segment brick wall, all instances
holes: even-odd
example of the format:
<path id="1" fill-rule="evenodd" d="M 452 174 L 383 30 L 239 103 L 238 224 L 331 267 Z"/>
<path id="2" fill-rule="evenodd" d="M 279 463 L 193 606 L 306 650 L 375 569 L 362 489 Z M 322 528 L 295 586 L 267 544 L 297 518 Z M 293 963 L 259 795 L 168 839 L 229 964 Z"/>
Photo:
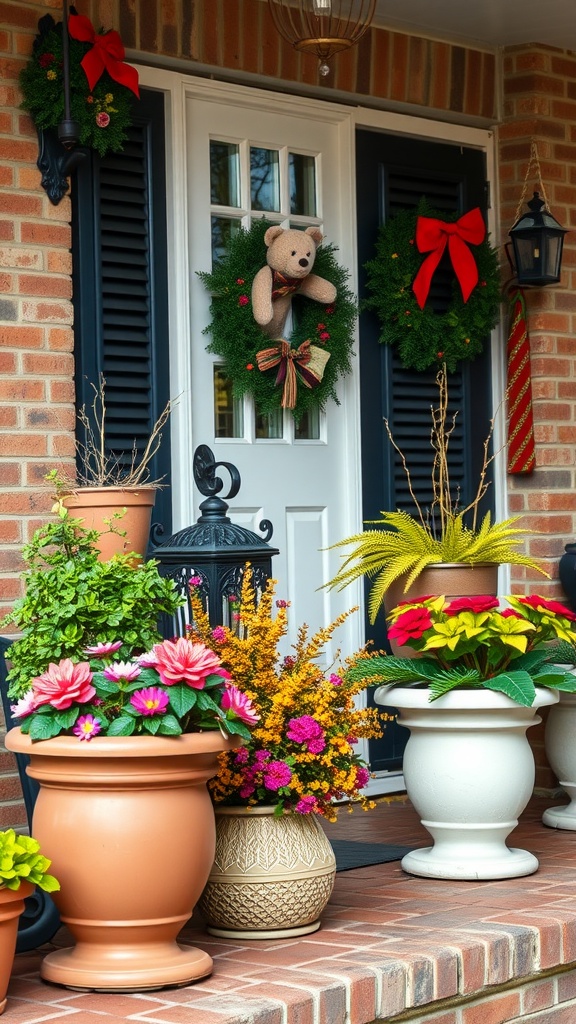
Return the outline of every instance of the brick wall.
<path id="1" fill-rule="evenodd" d="M 531 348 L 536 444 L 536 469 L 533 475 L 508 477 L 510 511 L 526 515 L 522 525 L 535 532 L 528 542 L 529 553 L 538 559 L 556 576 L 557 564 L 565 543 L 574 539 L 576 532 L 575 462 L 576 458 L 576 293 L 576 236 L 572 230 L 565 236 L 562 279 L 560 285 L 526 290 Z M 518 203 L 522 195 L 533 139 L 536 143 L 542 179 L 552 214 L 564 228 L 575 228 L 576 219 L 576 59 L 551 48 L 534 46 L 510 48 L 504 54 L 504 122 L 499 129 L 499 154 L 501 193 L 500 215 L 503 239 L 516 219 Z M 562 593 L 555 581 L 547 583 L 528 570 L 515 570 L 515 591 L 537 584 L 538 593 Z M 529 177 L 527 199 L 539 188 L 537 174 Z"/>

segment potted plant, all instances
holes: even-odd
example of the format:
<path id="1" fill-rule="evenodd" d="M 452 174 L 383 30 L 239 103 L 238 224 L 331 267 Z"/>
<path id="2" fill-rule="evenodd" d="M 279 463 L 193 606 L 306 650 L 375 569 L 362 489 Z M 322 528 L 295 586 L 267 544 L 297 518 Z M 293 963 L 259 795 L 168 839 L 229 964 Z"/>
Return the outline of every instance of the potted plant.
<path id="1" fill-rule="evenodd" d="M 543 812 L 542 822 L 549 827 L 576 832 L 576 746 L 574 742 L 576 723 L 576 693 L 564 691 L 559 694 L 559 702 L 550 708 L 546 721 L 544 739 L 547 759 L 561 786 L 570 799 L 568 804 L 550 807 Z M 571 642 L 562 641 L 555 647 L 552 655 L 555 663 L 576 677 L 576 638 Z"/>
<path id="2" fill-rule="evenodd" d="M 173 615 L 182 603 L 173 582 L 159 575 L 156 561 L 136 562 L 128 555 L 118 555 L 105 562 L 99 560 L 99 532 L 86 529 L 79 520 L 72 517 L 61 500 L 54 507 L 52 519 L 36 531 L 30 543 L 23 547 L 25 594 L 1 622 L 0 626 L 13 626 L 22 634 L 10 647 L 9 694 L 17 699 L 29 687 L 31 679 L 45 670 L 49 664 L 63 658 L 81 659 L 85 648 L 98 641 L 112 641 L 121 635 L 124 641 L 119 655 L 127 660 L 135 650 L 140 654 L 162 638 L 157 628 L 159 614 Z"/>
<path id="3" fill-rule="evenodd" d="M 189 918 L 205 883 L 213 860 L 215 839 L 214 810 L 205 784 L 217 769 L 217 754 L 233 747 L 249 735 L 238 694 L 218 657 L 202 643 L 183 638 L 162 641 L 155 626 L 160 609 L 173 610 L 179 603 L 171 582 L 160 577 L 155 563 L 135 564 L 128 556 L 118 556 L 101 564 L 89 543 L 92 536 L 59 507 L 55 526 L 62 531 L 60 546 L 45 549 L 44 542 L 58 535 L 46 528 L 40 532 L 21 610 L 26 632 L 9 651 L 15 659 L 11 672 L 12 713 L 21 723 L 6 735 L 6 748 L 29 758 L 28 774 L 41 785 L 33 816 L 33 831 L 51 859 L 63 887 L 54 902 L 77 942 L 74 947 L 49 954 L 40 969 L 44 979 L 84 989 L 137 990 L 185 983 L 210 973 L 212 960 L 205 952 L 176 944 L 177 933 Z M 46 620 L 41 607 L 42 594 L 46 602 Z M 74 538 L 80 549 L 66 547 Z"/>
<path id="4" fill-rule="evenodd" d="M 76 441 L 77 465 L 75 482 L 63 479 L 60 472 L 53 470 L 46 477 L 55 486 L 58 498 L 83 522 L 86 528 L 99 530 L 98 546 L 101 560 L 107 560 L 115 554 L 135 553 L 143 557 L 147 550 L 152 512 L 161 480 L 151 478 L 151 464 L 161 445 L 164 429 L 171 414 L 173 403 L 169 401 L 154 424 L 143 450 L 139 452 L 135 440 L 130 456 L 111 450 L 107 439 L 106 379 L 100 374 L 98 386 L 91 384 L 94 395 L 89 412 L 85 405 L 81 407 L 78 416 L 82 438 Z"/>
<path id="5" fill-rule="evenodd" d="M 529 852 L 508 848 L 505 841 L 533 792 L 535 768 L 525 730 L 540 721 L 536 709 L 557 702 L 559 691 L 576 693 L 576 675 L 553 663 L 555 642 L 575 640 L 576 615 L 557 602 L 536 595 L 508 597 L 504 609 L 492 595 L 448 600 L 440 595 L 402 604 L 389 613 L 390 636 L 419 655 L 415 658 L 379 655 L 362 659 L 348 671 L 354 682 L 383 683 L 373 695 L 377 704 L 396 706 L 400 712 L 399 723 L 411 731 L 403 759 L 407 793 L 434 841 L 434 846 L 412 851 L 401 862 L 406 872 L 439 878 L 490 879 L 522 876 L 536 871 L 539 861 Z"/>
<path id="6" fill-rule="evenodd" d="M 241 938 L 268 938 L 307 934 L 320 926 L 319 917 L 329 898 L 335 877 L 335 856 L 318 819 L 336 820 L 338 799 L 372 807 L 362 793 L 370 773 L 354 749 L 358 738 L 380 736 L 377 709 L 358 709 L 353 701 L 364 685 L 346 680 L 342 668 L 323 668 L 324 649 L 346 614 L 311 637 L 303 625 L 290 655 L 282 658 L 277 647 L 287 632 L 288 603 L 278 599 L 274 613 L 275 581 L 271 579 L 257 602 L 250 571 L 245 572 L 232 627 L 211 627 L 193 584 L 191 598 L 193 617 L 191 637 L 206 644 L 221 660 L 243 694 L 254 721 L 250 739 L 240 750 L 221 753 L 218 774 L 208 783 L 216 809 L 217 841 L 215 861 L 199 905 L 212 934 Z"/>
<path id="7" fill-rule="evenodd" d="M 479 523 L 479 506 L 489 486 L 487 473 L 494 456 L 490 454 L 494 420 L 483 446 L 484 455 L 476 494 L 467 506 L 462 508 L 450 485 L 449 448 L 454 421 L 449 422 L 447 374 L 445 365 L 437 376 L 440 403 L 432 411 L 431 445 L 433 450 L 432 481 L 433 503 L 426 513 L 419 504 L 405 457 L 395 443 L 387 420 L 385 424 L 391 444 L 400 456 L 416 511 L 415 516 L 401 510 L 380 513 L 382 519 L 369 523 L 378 527 L 339 541 L 334 547 L 354 545 L 337 574 L 326 586 L 340 590 L 353 581 L 366 575 L 372 582 L 369 598 L 370 621 L 374 622 L 383 602 L 388 609 L 393 608 L 404 595 L 407 599 L 430 593 L 454 596 L 497 593 L 497 566 L 506 563 L 524 565 L 548 575 L 536 562 L 517 549 L 527 531 L 517 527 L 518 515 L 494 524 L 488 511 Z"/>
<path id="8" fill-rule="evenodd" d="M 0 832 L 0 1014 L 4 1011 L 7 1001 L 6 997 L 16 945 L 18 920 L 24 909 L 24 901 L 33 891 L 35 885 L 47 892 L 54 892 L 60 888 L 56 878 L 47 872 L 51 862 L 40 851 L 40 846 L 36 839 L 23 835 L 17 835 L 13 829 Z"/>

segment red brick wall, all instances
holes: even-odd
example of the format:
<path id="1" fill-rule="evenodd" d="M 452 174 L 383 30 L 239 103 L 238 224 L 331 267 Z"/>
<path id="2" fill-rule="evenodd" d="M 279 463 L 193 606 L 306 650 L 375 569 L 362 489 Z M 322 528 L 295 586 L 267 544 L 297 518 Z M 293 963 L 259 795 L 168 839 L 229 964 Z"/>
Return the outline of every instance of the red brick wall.
<path id="1" fill-rule="evenodd" d="M 576 400 L 576 235 L 572 229 L 565 238 L 562 279 L 560 285 L 526 290 L 531 348 L 536 445 L 536 471 L 530 477 L 509 477 L 510 511 L 525 514 L 523 525 L 536 533 L 528 540 L 528 551 L 545 564 L 554 577 L 564 544 L 576 536 L 576 424 L 575 420 Z M 532 138 L 536 143 L 542 179 L 553 216 L 565 227 L 573 229 L 576 223 L 576 58 L 547 47 L 514 47 L 504 54 L 504 122 L 499 129 L 499 154 L 501 193 L 500 215 L 503 239 L 515 221 L 530 158 Z M 555 582 L 548 584 L 529 571 L 515 571 L 516 591 L 532 585 L 540 592 L 562 593 Z M 537 174 L 531 173 L 528 183 L 527 200 L 539 187 Z"/>

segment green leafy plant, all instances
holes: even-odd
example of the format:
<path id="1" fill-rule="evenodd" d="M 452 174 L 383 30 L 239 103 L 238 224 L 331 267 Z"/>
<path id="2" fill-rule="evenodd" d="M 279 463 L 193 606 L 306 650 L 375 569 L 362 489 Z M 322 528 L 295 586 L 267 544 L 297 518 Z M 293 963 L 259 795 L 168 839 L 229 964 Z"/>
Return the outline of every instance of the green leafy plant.
<path id="1" fill-rule="evenodd" d="M 488 511 L 478 524 L 480 503 L 489 486 L 487 471 L 494 457 L 490 452 L 494 419 L 483 445 L 484 454 L 477 491 L 471 502 L 466 507 L 460 507 L 458 495 L 454 496 L 451 486 L 448 456 L 451 436 L 456 420 L 448 421 L 448 392 L 446 366 L 437 375 L 439 403 L 437 408 L 432 408 L 431 446 L 434 452 L 432 471 L 433 502 L 425 513 L 417 499 L 405 457 L 394 441 L 387 420 L 385 424 L 390 442 L 399 455 L 416 511 L 416 516 L 402 510 L 382 512 L 380 520 L 368 521 L 368 525 L 378 525 L 378 529 L 368 530 L 337 542 L 333 547 L 355 545 L 335 577 L 324 586 L 340 590 L 353 581 L 365 575 L 373 581 L 369 597 L 369 619 L 374 622 L 388 589 L 396 580 L 404 578 L 406 592 L 427 566 L 440 563 L 507 563 L 524 565 L 548 575 L 533 559 L 517 550 L 528 531 L 515 526 L 521 517 L 516 516 L 494 524 Z"/>
<path id="2" fill-rule="evenodd" d="M 394 686 L 415 685 L 428 688 L 430 702 L 457 688 L 487 689 L 502 692 L 517 703 L 529 707 L 534 703 L 536 685 L 576 693 L 576 677 L 556 663 L 559 643 L 574 646 L 576 615 L 560 603 L 536 595 L 524 596 L 508 596 L 504 609 L 493 596 L 468 597 L 447 601 L 443 596 L 403 603 L 392 610 L 388 617 L 388 635 L 402 647 L 410 648 L 421 656 L 401 657 L 378 655 L 361 658 L 348 671 L 351 681 Z"/>
<path id="3" fill-rule="evenodd" d="M 39 843 L 29 836 L 16 834 L 12 828 L 0 833 L 0 888 L 7 888 L 11 890 L 18 890 L 23 880 L 29 882 L 48 892 L 53 892 L 60 889 L 59 883 L 55 877 L 48 873 L 51 861 L 41 854 Z"/>
<path id="4" fill-rule="evenodd" d="M 162 638 L 157 628 L 160 614 L 173 615 L 183 602 L 172 581 L 161 576 L 154 560 L 142 562 L 129 555 L 118 555 L 106 562 L 98 561 L 98 532 L 86 530 L 80 521 L 70 516 L 61 500 L 55 504 L 55 518 L 36 531 L 31 542 L 24 547 L 23 555 L 27 568 L 23 575 L 25 593 L 0 625 L 15 625 L 23 634 L 9 648 L 10 669 L 8 675 L 10 696 L 20 697 L 28 688 L 32 679 L 62 658 L 81 659 L 85 647 L 98 642 L 115 641 L 122 636 L 121 658 L 128 659 L 134 653 L 149 651 Z"/>

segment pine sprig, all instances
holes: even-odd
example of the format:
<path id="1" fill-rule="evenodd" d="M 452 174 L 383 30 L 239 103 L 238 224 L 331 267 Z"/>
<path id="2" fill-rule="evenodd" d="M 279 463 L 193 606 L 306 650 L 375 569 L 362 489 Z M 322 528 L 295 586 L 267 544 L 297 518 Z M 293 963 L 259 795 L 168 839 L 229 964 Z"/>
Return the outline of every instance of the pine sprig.
<path id="1" fill-rule="evenodd" d="M 435 312 L 428 301 L 421 311 L 411 287 L 424 258 L 418 251 L 415 240 L 417 218 L 421 215 L 450 221 L 446 214 L 434 212 L 423 199 L 416 209 L 399 212 L 381 227 L 376 245 L 376 256 L 366 263 L 368 296 L 362 304 L 362 308 L 374 310 L 380 321 L 380 343 L 397 346 L 402 366 L 420 371 L 444 362 L 451 373 L 461 360 L 472 359 L 479 355 L 488 335 L 497 322 L 501 293 L 497 250 L 491 247 L 487 240 L 471 249 L 478 268 L 479 283 L 465 303 L 459 285 L 454 275 L 451 301 L 445 313 Z"/>
<path id="2" fill-rule="evenodd" d="M 277 410 L 281 402 L 282 388 L 275 384 L 277 369 L 261 372 L 258 368 L 255 354 L 271 345 L 270 340 L 254 319 L 251 301 L 252 281 L 266 261 L 265 233 L 270 224 L 264 219 L 254 222 L 249 230 L 242 229 L 232 237 L 223 256 L 210 272 L 199 272 L 198 276 L 212 296 L 210 307 L 211 322 L 204 331 L 212 338 L 206 349 L 223 358 L 225 372 L 232 382 L 233 396 L 240 398 L 247 394 L 253 395 L 258 412 L 268 414 Z M 294 295 L 292 302 L 294 327 L 290 341 L 294 349 L 307 340 L 331 353 L 322 380 L 317 387 L 310 389 L 299 382 L 296 405 L 292 412 L 297 422 L 308 409 L 318 407 L 323 410 L 330 399 L 339 404 L 336 386 L 339 379 L 351 371 L 357 304 L 347 285 L 348 271 L 339 265 L 335 257 L 336 249 L 331 244 L 318 247 L 313 272 L 335 285 L 338 297 L 333 305 L 324 306 L 304 296 Z M 320 333 L 329 335 L 328 340 L 320 340 Z"/>

